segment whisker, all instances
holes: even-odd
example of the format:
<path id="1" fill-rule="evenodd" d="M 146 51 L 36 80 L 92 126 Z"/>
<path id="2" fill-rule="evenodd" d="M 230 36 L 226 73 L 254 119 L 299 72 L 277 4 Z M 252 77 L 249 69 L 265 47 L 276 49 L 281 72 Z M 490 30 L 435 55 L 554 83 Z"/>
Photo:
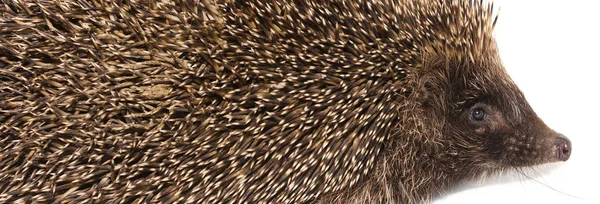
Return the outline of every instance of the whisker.
<path id="1" fill-rule="evenodd" d="M 519 177 L 519 181 L 523 189 L 525 189 L 525 185 L 524 187 L 523 182 L 524 178 L 523 180 L 524 176 L 523 178 L 520 172 L 519 174 L 516 175 L 520 175 L 517 177 Z M 516 169 L 519 167 L 514 167 Z"/>
<path id="2" fill-rule="evenodd" d="M 513 166 L 514 169 L 520 174 L 524 176 L 528 179 L 534 181 L 534 182 L 544 186 L 554 191 L 564 195 L 567 196 L 574 198 L 580 199 L 584 199 L 581 197 L 575 196 L 571 194 L 566 193 L 555 188 L 545 183 L 541 182 L 534 178 L 526 174 L 521 170 L 518 168 Z"/>
<path id="3" fill-rule="evenodd" d="M 535 168 L 535 166 L 533 166 L 529 168 L 538 176 L 536 177 L 538 177 L 542 179 L 544 183 L 548 183 L 545 179 L 543 175 L 538 172 Z"/>

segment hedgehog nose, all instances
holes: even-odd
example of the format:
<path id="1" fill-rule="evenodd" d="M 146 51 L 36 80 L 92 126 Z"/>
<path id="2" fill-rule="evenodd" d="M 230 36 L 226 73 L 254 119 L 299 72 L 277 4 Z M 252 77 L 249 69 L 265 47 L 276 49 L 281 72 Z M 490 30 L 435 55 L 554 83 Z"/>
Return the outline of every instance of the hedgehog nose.
<path id="1" fill-rule="evenodd" d="M 560 135 L 556 138 L 555 145 L 555 150 L 556 156 L 559 161 L 566 161 L 570 158 L 571 152 L 571 143 L 569 139 L 565 136 L 562 134 L 558 134 Z"/>

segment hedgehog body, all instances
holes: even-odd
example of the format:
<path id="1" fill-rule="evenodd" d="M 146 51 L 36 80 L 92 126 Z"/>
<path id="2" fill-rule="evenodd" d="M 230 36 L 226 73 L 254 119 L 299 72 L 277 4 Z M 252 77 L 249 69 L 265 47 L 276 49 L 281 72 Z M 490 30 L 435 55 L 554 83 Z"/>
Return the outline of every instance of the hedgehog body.
<path id="1" fill-rule="evenodd" d="M 472 1 L 375 0 L 295 1 L 263 0 L 183 1 L 6 1 L 0 4 L 0 135 L 0 202 L 30 201 L 43 202 L 109 202 L 264 203 L 347 202 L 404 203 L 425 201 L 459 182 L 505 169 L 567 159 L 570 142 L 545 126 L 533 112 L 500 63 L 492 36 L 495 19 L 491 5 Z M 482 111 L 486 117 L 478 121 L 473 113 Z"/>

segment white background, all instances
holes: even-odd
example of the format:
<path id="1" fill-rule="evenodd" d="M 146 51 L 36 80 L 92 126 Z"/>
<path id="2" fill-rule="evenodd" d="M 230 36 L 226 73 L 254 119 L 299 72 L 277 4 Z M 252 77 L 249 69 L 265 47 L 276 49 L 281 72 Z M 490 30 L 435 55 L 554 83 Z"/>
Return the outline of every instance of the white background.
<path id="1" fill-rule="evenodd" d="M 495 5 L 500 8 L 498 22 L 495 33 L 503 62 L 510 75 L 524 93 L 533 108 L 548 126 L 570 138 L 573 145 L 573 151 L 570 160 L 564 163 L 543 166 L 535 169 L 542 175 L 536 177 L 536 172 L 530 171 L 525 173 L 541 183 L 538 183 L 519 174 L 511 174 L 501 181 L 486 181 L 443 197 L 434 203 L 558 203 L 562 204 L 575 203 L 600 203 L 600 48 L 600 1 L 589 0 L 563 1 L 522 0 L 496 0 Z"/>

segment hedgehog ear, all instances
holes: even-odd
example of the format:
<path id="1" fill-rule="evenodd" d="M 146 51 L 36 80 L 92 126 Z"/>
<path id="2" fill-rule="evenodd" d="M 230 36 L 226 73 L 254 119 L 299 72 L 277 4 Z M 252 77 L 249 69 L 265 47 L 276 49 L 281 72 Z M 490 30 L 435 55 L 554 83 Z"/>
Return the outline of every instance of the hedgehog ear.
<path id="1" fill-rule="evenodd" d="M 425 82 L 421 88 L 422 89 L 421 92 L 422 94 L 420 98 L 419 99 L 423 104 L 430 103 L 432 93 L 431 92 L 433 89 L 433 85 L 431 82 L 427 81 L 428 82 Z"/>
<path id="2" fill-rule="evenodd" d="M 419 94 L 416 99 L 417 99 L 417 101 L 421 103 L 423 107 L 430 107 L 435 106 L 435 100 L 436 102 L 435 96 L 435 92 L 436 88 L 434 84 L 431 80 L 424 80 L 424 81 L 419 88 Z"/>
<path id="3" fill-rule="evenodd" d="M 434 74 L 432 75 L 428 75 L 423 77 L 419 85 L 418 95 L 416 96 L 415 100 L 419 102 L 423 108 L 427 108 L 429 109 L 433 108 L 435 112 L 443 111 L 446 107 L 447 103 L 446 101 L 447 88 L 445 82 L 446 78 L 440 75 Z"/>

